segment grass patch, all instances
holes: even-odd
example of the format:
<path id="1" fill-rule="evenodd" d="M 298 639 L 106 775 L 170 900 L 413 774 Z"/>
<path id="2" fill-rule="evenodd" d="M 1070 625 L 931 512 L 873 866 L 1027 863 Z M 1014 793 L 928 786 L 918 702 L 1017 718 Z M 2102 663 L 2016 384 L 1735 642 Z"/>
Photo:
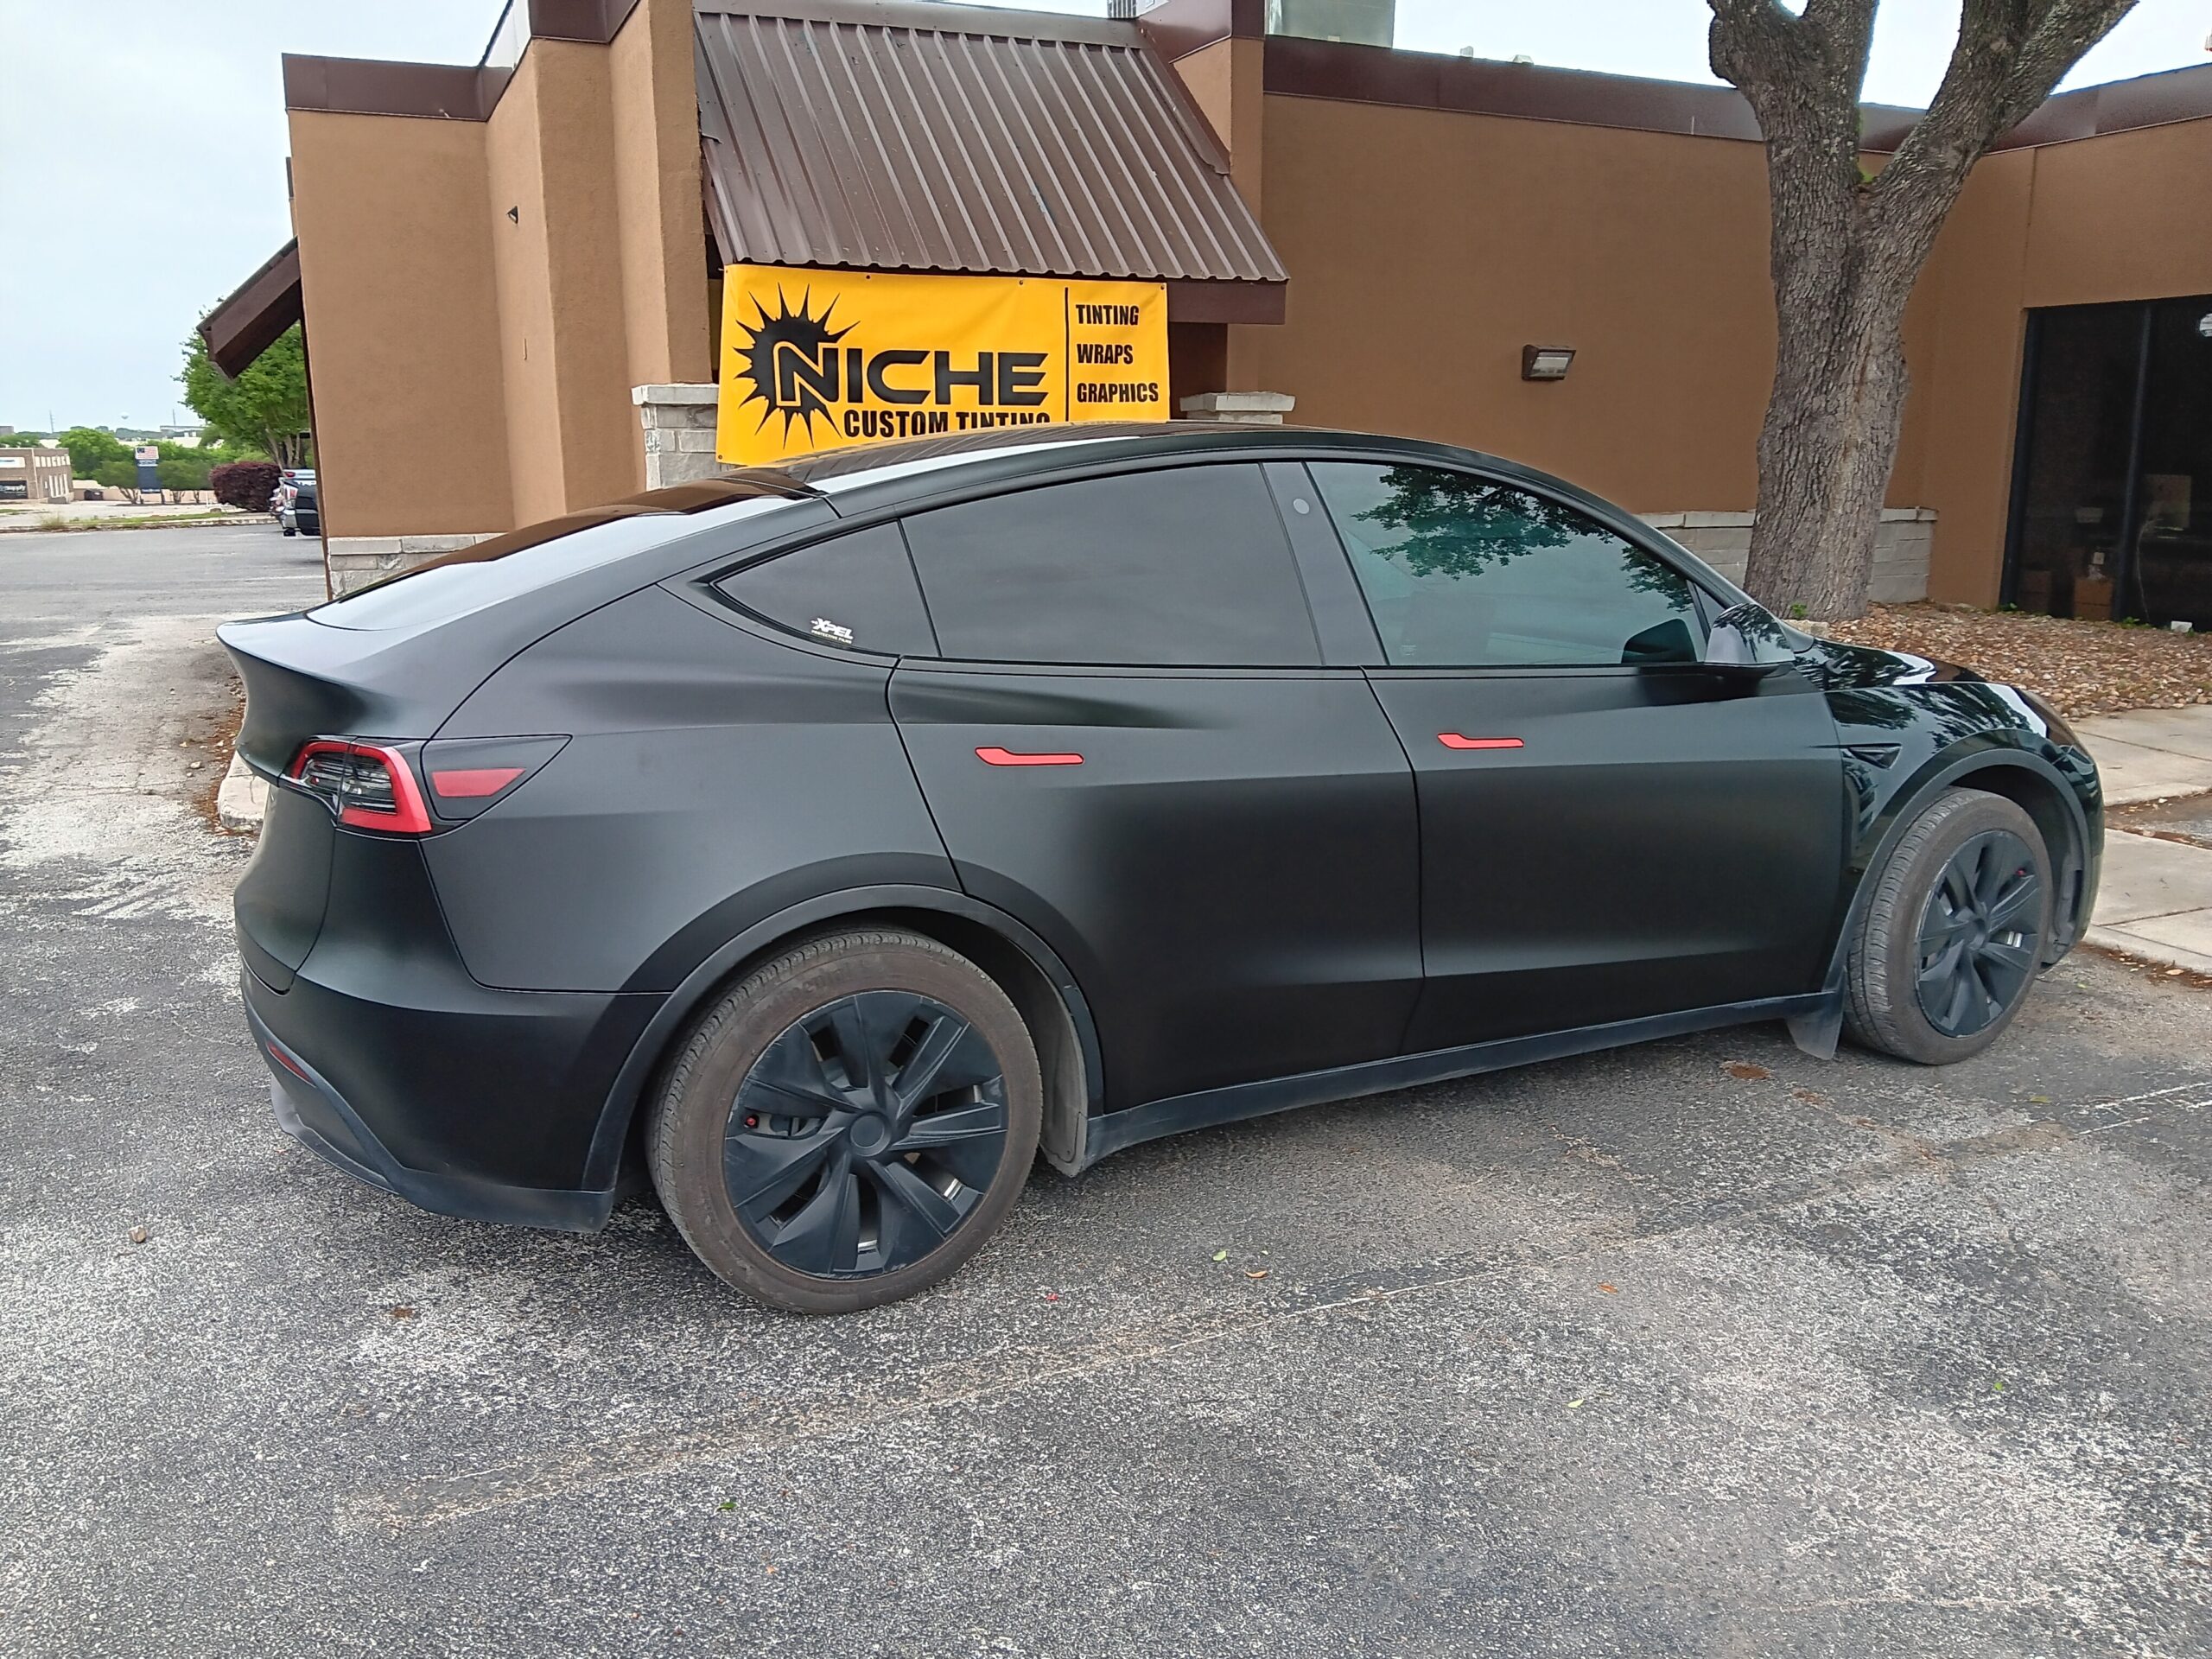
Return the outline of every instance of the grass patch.
<path id="1" fill-rule="evenodd" d="M 70 518 L 49 513 L 28 524 L 0 524 L 0 529 L 16 531 L 78 532 L 114 530 L 139 530 L 199 525 L 214 522 L 248 524 L 258 522 L 263 516 L 219 508 L 190 513 L 167 515 L 140 515 L 111 518 Z"/>

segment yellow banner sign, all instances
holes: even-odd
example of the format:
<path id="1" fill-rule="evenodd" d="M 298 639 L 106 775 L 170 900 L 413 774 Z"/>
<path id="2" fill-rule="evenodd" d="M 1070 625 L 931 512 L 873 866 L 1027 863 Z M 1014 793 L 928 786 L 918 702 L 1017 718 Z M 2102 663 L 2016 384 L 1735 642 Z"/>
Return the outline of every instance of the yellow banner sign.
<path id="1" fill-rule="evenodd" d="M 1165 420 L 1169 417 L 1166 301 L 1164 283 L 859 272 L 732 265 L 725 270 L 716 454 L 723 462 L 760 465 L 802 453 L 868 442 L 1009 427 L 1100 420 Z"/>

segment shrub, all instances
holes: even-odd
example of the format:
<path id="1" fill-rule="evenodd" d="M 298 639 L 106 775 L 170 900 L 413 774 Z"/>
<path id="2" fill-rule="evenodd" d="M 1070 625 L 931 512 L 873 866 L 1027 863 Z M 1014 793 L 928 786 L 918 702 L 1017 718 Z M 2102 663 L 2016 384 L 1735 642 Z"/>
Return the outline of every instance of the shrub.
<path id="1" fill-rule="evenodd" d="M 210 473 L 208 483 L 219 502 L 251 511 L 264 510 L 281 478 L 280 468 L 271 461 L 237 461 L 217 466 Z"/>

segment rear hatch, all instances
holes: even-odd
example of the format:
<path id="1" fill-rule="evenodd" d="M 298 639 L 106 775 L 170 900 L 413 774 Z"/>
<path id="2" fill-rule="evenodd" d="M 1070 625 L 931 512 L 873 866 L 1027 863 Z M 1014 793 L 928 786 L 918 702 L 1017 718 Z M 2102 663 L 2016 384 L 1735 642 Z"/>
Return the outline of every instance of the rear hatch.
<path id="1" fill-rule="evenodd" d="M 497 804 L 490 795 L 431 811 L 423 797 L 423 747 L 478 686 L 513 656 L 575 617 L 711 554 L 835 515 L 788 480 L 766 474 L 702 481 L 529 527 L 454 552 L 432 565 L 304 613 L 226 624 L 217 631 L 245 681 L 248 705 L 237 752 L 272 787 L 258 844 L 234 896 L 242 956 L 271 989 L 287 991 L 325 926 L 336 836 L 355 831 L 424 834 Z M 550 733 L 517 734 L 521 746 L 511 754 L 496 741 L 452 744 L 452 766 L 493 772 L 517 785 L 559 745 Z M 422 817 L 416 830 L 394 815 L 404 807 Z"/>
<path id="2" fill-rule="evenodd" d="M 337 734 L 407 750 L 429 734 L 485 677 L 486 664 L 473 652 L 427 652 L 422 632 L 398 635 L 352 632 L 293 616 L 225 625 L 218 632 L 246 684 L 247 712 L 237 747 L 245 763 L 272 784 L 259 841 L 233 898 L 243 954 L 253 972 L 273 989 L 285 991 L 319 936 L 327 906 L 337 817 L 328 801 L 287 782 L 310 744 Z"/>

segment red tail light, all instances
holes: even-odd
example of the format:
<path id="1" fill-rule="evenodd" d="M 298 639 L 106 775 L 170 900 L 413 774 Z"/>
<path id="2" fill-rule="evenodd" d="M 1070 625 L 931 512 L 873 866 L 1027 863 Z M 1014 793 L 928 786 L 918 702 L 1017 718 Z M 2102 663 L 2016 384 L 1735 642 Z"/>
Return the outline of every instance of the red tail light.
<path id="1" fill-rule="evenodd" d="M 294 762 L 289 777 L 302 787 L 324 799 L 334 809 L 341 824 L 407 835 L 428 835 L 433 827 L 421 789 L 404 756 L 391 747 L 350 741 L 320 740 L 305 744 Z"/>

